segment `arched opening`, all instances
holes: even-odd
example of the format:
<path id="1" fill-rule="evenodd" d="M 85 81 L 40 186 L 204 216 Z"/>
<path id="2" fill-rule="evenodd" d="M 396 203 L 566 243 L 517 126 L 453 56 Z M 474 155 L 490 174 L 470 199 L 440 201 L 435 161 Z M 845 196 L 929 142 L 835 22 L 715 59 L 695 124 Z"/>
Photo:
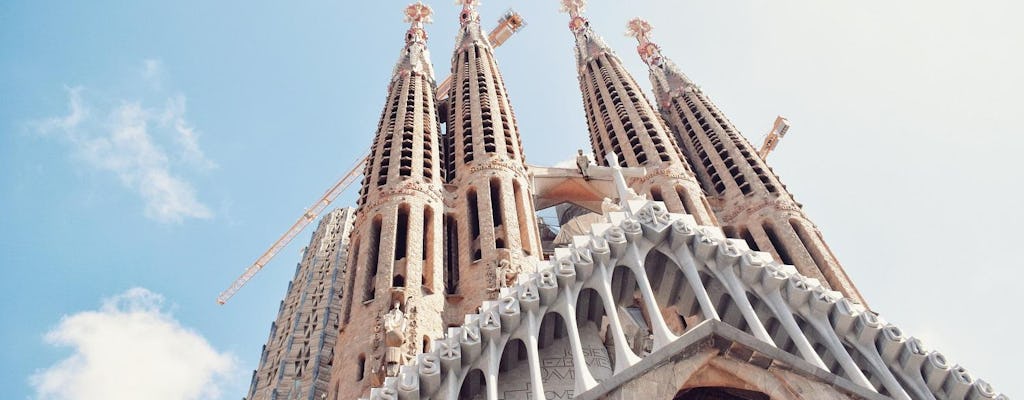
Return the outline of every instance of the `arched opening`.
<path id="1" fill-rule="evenodd" d="M 540 349 L 544 349 L 552 345 L 557 340 L 565 338 L 568 333 L 567 327 L 563 319 L 560 314 L 553 312 L 549 312 L 543 317 L 538 336 L 538 346 Z"/>
<path id="2" fill-rule="evenodd" d="M 345 306 L 343 321 L 344 321 L 343 326 L 347 326 L 351 316 L 351 310 L 356 298 L 352 292 L 355 286 L 356 278 L 356 273 L 359 264 L 360 242 L 360 238 L 356 237 L 353 241 L 350 250 L 352 254 L 350 266 L 352 266 L 347 270 L 352 272 L 345 275 L 345 279 L 346 291 L 341 295 L 348 297 L 349 299 Z"/>
<path id="3" fill-rule="evenodd" d="M 519 369 L 521 364 L 528 359 L 528 354 L 527 349 L 523 341 L 519 339 L 511 339 L 506 344 L 501 354 L 501 359 L 499 365 L 499 372 L 503 373 L 509 371 Z"/>
<path id="4" fill-rule="evenodd" d="M 423 287 L 426 288 L 427 293 L 433 293 L 435 289 L 434 286 L 435 282 L 434 259 L 434 214 L 431 207 L 425 206 L 423 211 L 422 236 L 422 258 L 423 262 L 422 283 Z"/>
<path id="5" fill-rule="evenodd" d="M 379 261 L 379 249 L 381 241 L 381 229 L 382 217 L 378 214 L 373 220 L 370 236 L 373 240 L 368 249 L 370 258 L 365 269 L 364 282 L 364 292 L 363 301 L 373 300 L 375 296 L 375 284 Z"/>
<path id="6" fill-rule="evenodd" d="M 466 198 L 469 222 L 472 238 L 474 241 L 480 236 L 479 213 L 479 207 L 477 194 L 474 188 L 470 188 L 467 192 Z"/>
<path id="7" fill-rule="evenodd" d="M 576 315 L 577 327 L 582 345 L 586 351 L 584 352 L 586 364 L 591 374 L 596 380 L 602 381 L 612 375 L 614 363 L 614 338 L 611 332 L 608 319 L 604 307 L 602 299 L 596 290 L 589 288 L 581 290 L 576 303 Z"/>
<path id="8" fill-rule="evenodd" d="M 458 397 L 461 400 L 482 399 L 486 397 L 486 382 L 485 377 L 480 369 L 475 369 L 466 376 L 461 387 Z"/>
<path id="9" fill-rule="evenodd" d="M 684 212 L 687 214 L 695 215 L 697 208 L 693 200 L 689 195 L 687 190 L 681 185 L 677 185 L 675 188 L 677 195 L 682 203 L 684 208 Z M 698 220 L 697 222 L 699 223 L 703 222 Z"/>
<path id="10" fill-rule="evenodd" d="M 514 199 L 516 203 L 517 216 L 519 228 L 521 245 L 524 253 L 528 255 L 532 254 L 532 247 L 530 237 L 531 227 L 527 215 L 527 210 L 522 191 L 521 186 L 517 180 L 513 180 L 513 189 Z"/>
<path id="11" fill-rule="evenodd" d="M 430 336 L 424 335 L 422 338 L 422 348 L 421 352 L 424 353 L 430 352 L 429 351 L 431 341 L 429 337 Z"/>
<path id="12" fill-rule="evenodd" d="M 785 264 L 793 265 L 793 261 L 788 250 L 778 235 L 773 224 L 769 222 L 764 222 L 763 228 L 771 244 L 781 261 Z"/>
<path id="13" fill-rule="evenodd" d="M 645 260 L 645 272 L 651 285 L 657 307 L 661 311 L 662 317 L 674 334 L 680 335 L 687 329 L 684 312 L 677 303 L 679 302 L 680 292 L 689 289 L 685 276 L 681 271 L 680 267 L 663 253 L 657 250 L 651 250 Z"/>
<path id="14" fill-rule="evenodd" d="M 651 198 L 654 201 L 664 201 L 661 188 L 657 186 L 652 186 L 650 190 Z"/>
<path id="15" fill-rule="evenodd" d="M 503 225 L 503 216 L 502 201 L 501 184 L 499 179 L 495 177 L 489 180 L 491 216 L 492 214 L 493 226 L 497 227 Z"/>
<path id="16" fill-rule="evenodd" d="M 397 218 L 396 233 L 394 257 L 395 261 L 403 260 L 407 255 L 408 243 L 409 217 L 410 206 L 404 203 L 399 206 Z"/>
<path id="17" fill-rule="evenodd" d="M 445 256 L 444 281 L 446 294 L 453 294 L 457 293 L 459 281 L 459 264 L 460 260 L 459 243 L 459 235 L 458 222 L 452 214 L 446 214 L 444 219 L 445 241 Z"/>
<path id="18" fill-rule="evenodd" d="M 611 286 L 614 302 L 618 308 L 617 312 L 627 340 L 634 354 L 643 357 L 653 349 L 653 340 L 649 315 L 635 277 L 630 269 L 624 266 L 617 266 L 613 272 Z"/>
<path id="19" fill-rule="evenodd" d="M 769 396 L 763 393 L 759 392 L 731 388 L 717 387 L 702 387 L 700 388 L 684 389 L 678 392 L 673 398 L 673 400 L 770 400 Z"/>
<path id="20" fill-rule="evenodd" d="M 357 368 L 356 381 L 362 381 L 365 377 L 365 366 L 366 358 L 365 354 L 360 354 L 357 359 Z"/>

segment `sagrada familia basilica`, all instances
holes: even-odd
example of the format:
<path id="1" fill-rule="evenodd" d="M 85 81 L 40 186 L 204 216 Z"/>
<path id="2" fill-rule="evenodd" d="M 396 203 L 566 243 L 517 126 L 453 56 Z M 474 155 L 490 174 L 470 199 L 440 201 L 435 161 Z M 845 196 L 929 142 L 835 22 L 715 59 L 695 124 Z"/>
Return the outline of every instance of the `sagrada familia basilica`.
<path id="1" fill-rule="evenodd" d="M 288 288 L 251 381 L 247 400 L 324 399 L 747 399 L 1008 399 L 980 378 L 881 317 L 860 294 L 818 230 L 759 153 L 703 91 L 652 43 L 648 22 L 629 20 L 628 30 L 638 41 L 638 54 L 649 67 L 654 99 L 649 98 L 583 14 L 583 0 L 562 0 L 573 38 L 579 84 L 595 163 L 580 151 L 576 169 L 528 165 L 515 116 L 489 36 L 482 30 L 475 0 L 461 0 L 460 20 L 448 81 L 438 85 L 429 57 L 426 29 L 432 10 L 419 2 L 405 9 L 409 27 L 388 85 L 387 97 L 364 169 L 357 207 L 331 211 L 321 220 Z M 538 219 L 536 211 L 557 206 L 561 227 L 557 234 Z M 503 21 L 515 30 L 522 18 L 510 13 Z"/>

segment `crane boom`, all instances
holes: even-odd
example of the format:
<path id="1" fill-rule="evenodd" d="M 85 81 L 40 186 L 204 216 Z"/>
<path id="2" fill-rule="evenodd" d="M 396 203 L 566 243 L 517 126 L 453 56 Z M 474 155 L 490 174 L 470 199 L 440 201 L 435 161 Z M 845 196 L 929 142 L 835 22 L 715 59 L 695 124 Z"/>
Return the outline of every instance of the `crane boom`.
<path id="1" fill-rule="evenodd" d="M 334 200 L 361 175 L 360 170 L 367 160 L 368 152 L 363 154 L 341 179 L 328 189 L 320 199 L 306 210 L 295 223 L 231 284 L 231 286 L 220 294 L 217 299 L 218 303 L 223 305 L 236 293 L 280 251 L 286 246 Z"/>
<path id="2" fill-rule="evenodd" d="M 522 16 L 513 10 L 508 10 L 499 21 L 497 26 L 489 33 L 488 39 L 493 49 L 500 46 L 509 38 L 520 29 L 525 26 L 525 21 Z M 448 98 L 452 77 L 449 76 L 437 86 L 437 100 L 440 101 Z"/>
<path id="3" fill-rule="evenodd" d="M 788 119 L 778 115 L 771 130 L 767 135 L 761 147 L 757 153 L 762 159 L 766 159 L 767 155 L 776 148 L 780 140 L 784 137 L 790 126 Z"/>

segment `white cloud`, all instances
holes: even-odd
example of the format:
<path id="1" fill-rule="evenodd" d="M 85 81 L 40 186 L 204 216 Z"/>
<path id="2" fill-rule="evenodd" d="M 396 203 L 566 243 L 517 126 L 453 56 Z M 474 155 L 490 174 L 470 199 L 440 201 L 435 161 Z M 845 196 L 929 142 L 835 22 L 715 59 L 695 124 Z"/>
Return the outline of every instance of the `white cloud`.
<path id="1" fill-rule="evenodd" d="M 121 101 L 106 112 L 106 120 L 98 120 L 92 117 L 82 95 L 83 88 L 69 88 L 69 112 L 66 116 L 48 118 L 34 123 L 38 132 L 64 139 L 72 148 L 73 155 L 92 168 L 113 173 L 124 186 L 136 192 L 144 201 L 144 212 L 147 217 L 163 223 L 179 223 L 188 218 L 211 218 L 213 214 L 209 207 L 198 200 L 194 187 L 178 172 L 172 172 L 179 164 L 201 170 L 215 168 L 216 164 L 205 156 L 198 142 L 198 132 L 185 118 L 186 96 L 176 95 L 166 99 L 163 109 L 147 109 L 139 102 Z M 148 79 L 159 73 L 160 65 L 158 61 L 146 60 L 143 78 Z M 174 159 L 169 157 L 166 142 L 173 142 L 181 155 Z"/>
<path id="2" fill-rule="evenodd" d="M 236 369 L 236 361 L 232 355 L 218 352 L 199 334 L 183 326 L 163 309 L 163 297 L 143 288 L 134 288 L 105 301 L 99 310 L 82 312 L 63 318 L 58 326 L 45 335 L 45 341 L 51 345 L 72 347 L 74 354 L 29 377 L 38 400 L 119 399 L 182 400 L 219 397 L 222 384 Z"/>

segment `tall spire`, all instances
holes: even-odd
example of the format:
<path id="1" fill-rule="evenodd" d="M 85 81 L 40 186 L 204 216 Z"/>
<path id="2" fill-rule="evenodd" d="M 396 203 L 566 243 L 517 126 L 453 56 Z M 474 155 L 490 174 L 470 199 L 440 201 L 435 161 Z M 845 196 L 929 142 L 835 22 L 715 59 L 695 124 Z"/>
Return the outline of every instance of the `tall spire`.
<path id="1" fill-rule="evenodd" d="M 826 243 L 817 227 L 810 221 L 779 179 L 720 109 L 670 60 L 662 55 L 660 47 L 650 39 L 651 25 L 643 19 L 636 18 L 627 23 L 627 32 L 638 40 L 638 53 L 649 67 L 651 80 L 661 115 L 674 130 L 676 144 L 693 167 L 704 191 L 713 199 L 714 209 L 727 236 L 745 240 L 752 249 L 773 253 L 778 261 L 793 265 L 804 275 L 818 279 L 830 288 L 842 292 L 845 296 L 864 303 L 863 299 Z"/>
<path id="2" fill-rule="evenodd" d="M 598 162 L 606 164 L 609 154 L 615 153 L 621 167 L 646 167 L 649 173 L 646 177 L 632 180 L 630 184 L 637 193 L 647 194 L 653 199 L 664 202 L 670 211 L 691 213 L 698 223 L 712 225 L 716 223 L 710 206 L 704 198 L 699 185 L 671 138 L 670 131 L 621 61 L 592 29 L 586 18 L 582 14 L 585 4 L 584 0 L 562 0 L 562 10 L 570 15 L 569 27 L 575 38 L 575 51 L 580 85 L 593 149 Z"/>
<path id="3" fill-rule="evenodd" d="M 440 336 L 444 327 L 437 315 L 417 310 L 438 310 L 444 305 L 442 270 L 443 254 L 442 231 L 443 197 L 439 123 L 435 101 L 435 82 L 426 45 L 427 35 L 423 25 L 430 20 L 431 9 L 420 2 L 405 8 L 405 18 L 411 25 L 406 34 L 405 43 L 388 87 L 388 94 L 364 172 L 364 180 L 347 256 L 349 262 L 342 278 L 338 343 L 345 344 L 336 348 L 331 377 L 336 392 L 340 384 L 356 393 L 398 373 L 400 367 L 423 350 L 423 336 Z"/>
<path id="4" fill-rule="evenodd" d="M 649 66 L 650 76 L 654 89 L 655 97 L 659 105 L 669 100 L 668 97 L 678 91 L 695 91 L 699 89 L 695 83 L 681 71 L 679 67 L 669 59 L 662 55 L 660 47 L 650 39 L 650 32 L 654 29 L 646 20 L 639 18 L 634 18 L 627 23 L 627 34 L 636 38 L 638 42 L 637 51 L 643 61 Z"/>
<path id="5" fill-rule="evenodd" d="M 421 2 L 417 2 L 406 7 L 404 11 L 404 21 L 411 24 L 405 35 L 405 46 L 402 51 L 393 71 L 393 79 L 400 74 L 414 71 L 426 75 L 432 82 L 435 76 L 426 45 L 428 36 L 424 25 L 432 22 L 432 9 Z"/>
<path id="6" fill-rule="evenodd" d="M 589 20 L 583 16 L 583 12 L 586 6 L 586 0 L 561 0 L 561 11 L 568 13 L 570 17 L 569 29 L 576 36 L 576 44 L 575 51 L 578 63 L 585 63 L 603 54 L 608 54 L 615 58 L 614 53 L 601 36 L 595 33 L 590 27 Z"/>
<path id="7" fill-rule="evenodd" d="M 448 95 L 449 109 L 445 139 L 446 181 L 453 191 L 445 221 L 447 249 L 445 282 L 451 307 L 457 311 L 449 314 L 459 319 L 445 322 L 460 323 L 462 314 L 472 312 L 480 302 L 495 298 L 500 288 L 513 284 L 519 274 L 533 271 L 542 251 L 533 202 L 532 186 L 526 167 L 517 122 L 490 42 L 481 29 L 476 0 L 458 0 L 461 5 L 460 26 L 451 60 L 451 84 Z"/>

